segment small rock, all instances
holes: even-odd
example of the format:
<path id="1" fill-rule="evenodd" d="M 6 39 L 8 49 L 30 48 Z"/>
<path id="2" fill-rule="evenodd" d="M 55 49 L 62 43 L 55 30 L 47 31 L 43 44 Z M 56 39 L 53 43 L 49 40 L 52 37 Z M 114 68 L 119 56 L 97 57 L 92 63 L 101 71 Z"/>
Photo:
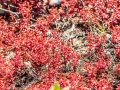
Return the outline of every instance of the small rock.
<path id="1" fill-rule="evenodd" d="M 110 34 L 106 34 L 106 36 L 107 40 L 111 38 L 111 35 Z"/>
<path id="2" fill-rule="evenodd" d="M 52 5 L 57 5 L 61 4 L 61 0 L 50 0 L 49 4 Z"/>

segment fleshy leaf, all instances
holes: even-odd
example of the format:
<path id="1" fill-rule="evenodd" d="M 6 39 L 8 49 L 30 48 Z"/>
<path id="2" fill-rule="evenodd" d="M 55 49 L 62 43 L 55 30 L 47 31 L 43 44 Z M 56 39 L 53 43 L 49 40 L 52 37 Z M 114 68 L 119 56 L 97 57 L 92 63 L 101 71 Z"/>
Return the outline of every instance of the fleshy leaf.
<path id="1" fill-rule="evenodd" d="M 54 84 L 54 90 L 61 90 L 59 85 L 56 81 Z"/>
<path id="2" fill-rule="evenodd" d="M 66 88 L 60 89 L 63 90 L 69 90 L 69 87 L 64 87 Z"/>

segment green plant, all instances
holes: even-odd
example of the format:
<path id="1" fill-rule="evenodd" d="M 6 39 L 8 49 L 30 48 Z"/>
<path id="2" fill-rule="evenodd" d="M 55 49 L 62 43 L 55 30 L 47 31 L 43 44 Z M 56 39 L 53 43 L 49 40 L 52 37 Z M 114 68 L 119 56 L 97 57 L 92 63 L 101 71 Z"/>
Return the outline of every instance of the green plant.
<path id="1" fill-rule="evenodd" d="M 50 90 L 69 90 L 69 87 L 65 87 L 61 89 L 59 84 L 57 83 L 59 82 L 54 82 L 54 84 L 55 85 L 51 86 Z"/>

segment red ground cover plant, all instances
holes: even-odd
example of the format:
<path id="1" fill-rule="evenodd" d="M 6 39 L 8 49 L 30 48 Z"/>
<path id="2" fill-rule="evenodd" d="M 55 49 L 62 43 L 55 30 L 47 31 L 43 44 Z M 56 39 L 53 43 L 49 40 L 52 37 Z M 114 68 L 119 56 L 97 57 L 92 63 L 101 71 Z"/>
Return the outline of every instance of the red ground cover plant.
<path id="1" fill-rule="evenodd" d="M 120 0 L 60 0 L 60 2 L 51 4 L 52 0 L 47 0 L 47 2 L 44 0 L 1 0 L 0 3 L 0 89 L 3 90 L 50 90 L 50 88 L 56 80 L 58 82 L 61 88 L 69 87 L 69 90 L 119 90 L 120 86 L 120 25 Z M 62 37 L 62 33 L 68 30 L 72 25 L 75 26 L 73 29 L 82 30 L 77 32 L 85 33 L 84 41 L 88 42 L 83 45 L 88 47 L 88 50 L 86 54 L 83 54 L 76 51 L 74 47 L 71 46 L 72 40 L 76 38 L 76 37 L 69 38 L 69 42 L 65 41 Z M 62 23 L 55 24 L 59 19 Z M 73 19 L 77 16 L 77 20 Z M 67 21 L 70 23 L 67 25 Z"/>

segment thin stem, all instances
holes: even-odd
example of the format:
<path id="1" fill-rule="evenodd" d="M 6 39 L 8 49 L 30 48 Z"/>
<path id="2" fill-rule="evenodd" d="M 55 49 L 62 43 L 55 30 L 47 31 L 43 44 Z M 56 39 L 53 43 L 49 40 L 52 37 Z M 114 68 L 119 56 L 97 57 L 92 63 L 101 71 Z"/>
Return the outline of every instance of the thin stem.
<path id="1" fill-rule="evenodd" d="M 19 13 L 18 12 L 14 12 L 3 8 L 0 8 L 0 10 L 5 11 L 3 12 L 8 12 L 15 15 L 19 18 L 19 14 L 18 16 Z"/>

